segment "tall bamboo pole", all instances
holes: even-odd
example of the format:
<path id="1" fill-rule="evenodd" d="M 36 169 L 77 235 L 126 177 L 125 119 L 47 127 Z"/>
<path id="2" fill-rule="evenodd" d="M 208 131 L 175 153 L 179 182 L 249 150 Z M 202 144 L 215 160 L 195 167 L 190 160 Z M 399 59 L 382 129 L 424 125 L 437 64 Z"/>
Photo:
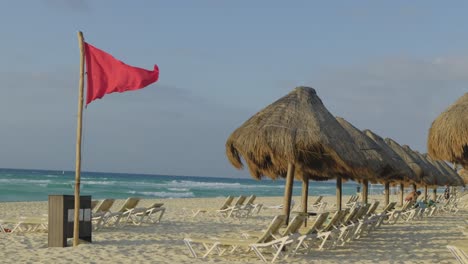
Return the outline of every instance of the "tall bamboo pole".
<path id="1" fill-rule="evenodd" d="M 368 180 L 363 180 L 363 184 L 362 182 L 363 188 L 362 188 L 363 190 L 362 203 L 367 204 L 368 202 L 368 189 L 369 185 Z"/>
<path id="2" fill-rule="evenodd" d="M 384 193 L 385 191 L 385 200 L 384 202 L 386 207 L 389 203 L 390 193 L 390 184 L 389 182 L 385 182 L 385 188 Z"/>
<path id="3" fill-rule="evenodd" d="M 284 213 L 286 217 L 286 224 L 290 223 L 289 222 L 290 211 L 292 194 L 293 182 L 294 178 L 295 168 L 294 164 L 290 163 L 289 162 L 288 167 L 287 176 L 284 197 Z"/>
<path id="4" fill-rule="evenodd" d="M 400 185 L 400 192 L 401 190 L 400 195 L 400 206 L 403 206 L 404 194 L 404 185 L 402 182 Z"/>
<path id="5" fill-rule="evenodd" d="M 308 213 L 308 197 L 309 181 L 309 177 L 303 175 L 302 184 L 302 211 L 307 217 Z M 307 225 L 307 221 L 305 221 L 304 224 L 305 227 Z"/>
<path id="6" fill-rule="evenodd" d="M 74 194 L 75 198 L 74 209 L 74 218 L 73 241 L 73 246 L 75 247 L 79 245 L 79 224 L 80 202 L 80 182 L 81 160 L 81 152 L 82 130 L 83 97 L 84 89 L 84 39 L 83 35 L 81 31 L 78 32 L 78 37 L 80 53 L 80 72 L 79 85 L 78 108 L 77 130 L 76 141 L 76 158 L 75 181 L 75 189 Z"/>
<path id="7" fill-rule="evenodd" d="M 337 209 L 339 212 L 342 208 L 342 180 L 341 176 L 338 176 L 336 180 L 336 199 Z"/>

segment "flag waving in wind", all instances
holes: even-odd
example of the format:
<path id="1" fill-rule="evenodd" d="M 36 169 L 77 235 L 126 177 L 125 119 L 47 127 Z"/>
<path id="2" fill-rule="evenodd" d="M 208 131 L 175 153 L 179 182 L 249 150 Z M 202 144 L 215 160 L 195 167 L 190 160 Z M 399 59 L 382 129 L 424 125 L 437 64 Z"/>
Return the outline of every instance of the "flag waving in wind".
<path id="1" fill-rule="evenodd" d="M 73 232 L 73 247 L 78 246 L 81 238 L 87 241 L 91 242 L 91 232 L 81 237 L 80 228 L 81 222 L 80 217 L 83 206 L 80 206 L 81 158 L 82 132 L 82 119 L 84 95 L 85 63 L 87 72 L 87 91 L 86 106 L 94 100 L 102 98 L 106 94 L 141 89 L 157 81 L 159 77 L 159 70 L 156 64 L 153 71 L 130 66 L 116 59 L 111 55 L 89 44 L 84 41 L 83 33 L 80 30 L 77 35 L 80 51 L 80 71 L 78 101 L 77 131 L 76 142 L 76 162 L 74 192 Z M 85 224 L 91 224 L 85 220 Z M 90 227 L 86 230 L 93 230 Z"/>
<path id="2" fill-rule="evenodd" d="M 85 42 L 84 46 L 87 74 L 87 91 L 86 106 L 94 100 L 102 98 L 106 94 L 117 92 L 123 92 L 133 90 L 141 89 L 157 81 L 159 77 L 159 70 L 157 64 L 152 71 L 136 67 L 130 66 L 116 59 L 111 55 Z"/>

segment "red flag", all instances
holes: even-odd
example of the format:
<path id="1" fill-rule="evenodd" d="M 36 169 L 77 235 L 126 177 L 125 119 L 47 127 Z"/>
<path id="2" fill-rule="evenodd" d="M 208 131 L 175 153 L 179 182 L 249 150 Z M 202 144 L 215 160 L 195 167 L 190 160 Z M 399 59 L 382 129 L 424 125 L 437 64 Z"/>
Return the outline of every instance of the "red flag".
<path id="1" fill-rule="evenodd" d="M 87 95 L 86 104 L 88 104 L 94 100 L 102 98 L 106 94 L 117 92 L 123 92 L 131 90 L 135 90 L 143 88 L 157 81 L 159 77 L 159 70 L 157 65 L 154 66 L 154 70 L 150 71 L 145 69 L 130 66 L 116 59 L 111 55 L 85 42 L 85 53 L 87 73 Z"/>

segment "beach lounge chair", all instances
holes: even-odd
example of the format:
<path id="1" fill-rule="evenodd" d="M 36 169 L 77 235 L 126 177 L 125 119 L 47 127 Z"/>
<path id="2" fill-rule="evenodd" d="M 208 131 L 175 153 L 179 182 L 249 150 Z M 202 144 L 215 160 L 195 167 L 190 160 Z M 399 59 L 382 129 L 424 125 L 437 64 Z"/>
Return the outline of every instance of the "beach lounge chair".
<path id="1" fill-rule="evenodd" d="M 113 226 L 117 227 L 125 225 L 131 217 L 133 211 L 136 207 L 140 200 L 140 198 L 133 197 L 129 197 L 120 208 L 118 211 L 105 214 L 103 223 L 104 225 Z M 124 221 L 121 220 L 124 219 Z M 123 224 L 120 223 L 123 222 Z"/>
<path id="2" fill-rule="evenodd" d="M 451 252 L 453 256 L 457 259 L 458 263 L 463 264 L 468 264 L 468 254 L 467 254 L 461 249 L 455 246 L 447 245 L 447 249 Z"/>
<path id="3" fill-rule="evenodd" d="M 359 221 L 358 219 L 359 215 L 365 210 L 364 208 L 355 206 L 356 207 L 351 208 L 350 212 L 344 216 L 343 221 L 342 219 L 341 223 L 335 225 L 336 229 L 332 231 L 331 236 L 335 236 L 334 241 L 334 245 L 338 245 L 341 241 L 340 245 L 344 245 L 350 235 L 350 234 L 354 234 L 354 231 L 357 227 L 358 226 L 354 223 Z M 335 234 L 340 233 L 337 235 Z"/>
<path id="4" fill-rule="evenodd" d="M 272 262 L 277 258 L 283 248 L 290 240 L 288 236 L 277 239 L 273 238 L 273 234 L 276 234 L 285 221 L 286 217 L 283 215 L 279 215 L 274 218 L 268 227 L 263 233 L 262 235 L 257 238 L 249 239 L 209 238 L 184 238 L 184 242 L 193 257 L 197 259 L 198 255 L 194 247 L 195 244 L 201 244 L 206 251 L 202 258 L 204 258 L 214 251 L 218 252 L 220 256 L 230 249 L 230 252 L 233 252 L 240 247 L 246 247 L 253 250 L 259 258 L 266 262 L 266 259 L 260 249 L 264 247 L 274 247 L 276 250 Z"/>
<path id="5" fill-rule="evenodd" d="M 302 224 L 307 220 L 307 216 L 305 215 L 296 215 L 290 222 L 284 230 L 278 229 L 276 233 L 271 233 L 272 237 L 276 239 L 280 238 L 284 236 L 290 236 L 294 234 L 299 235 L 299 228 L 300 230 Z M 263 235 L 265 231 L 265 230 L 260 231 L 262 232 L 255 232 L 243 233 L 242 236 L 247 239 L 254 237 L 259 237 Z"/>
<path id="6" fill-rule="evenodd" d="M 333 236 L 333 232 L 335 231 L 336 232 L 337 227 L 342 220 L 343 217 L 348 213 L 349 209 L 344 210 L 336 211 L 328 222 L 326 222 L 324 226 L 320 231 L 316 237 L 320 238 L 322 243 L 318 246 L 320 250 L 324 249 L 325 246 L 329 239 Z"/>
<path id="7" fill-rule="evenodd" d="M 92 200 L 91 203 L 91 210 L 95 210 L 93 209 L 101 202 L 97 200 Z"/>
<path id="8" fill-rule="evenodd" d="M 228 196 L 220 207 L 219 209 L 215 210 L 216 212 L 224 210 L 230 207 L 234 199 L 234 197 L 232 196 Z M 191 217 L 195 217 L 203 213 L 206 213 L 210 210 L 208 209 L 195 209 L 197 210 L 192 210 L 192 214 Z"/>
<path id="9" fill-rule="evenodd" d="M 358 201 L 360 196 L 358 195 L 352 195 L 345 204 L 346 205 L 344 206 L 349 208 L 354 206 L 359 203 Z"/>
<path id="10" fill-rule="evenodd" d="M 232 217 L 230 216 L 238 217 L 242 216 L 241 212 L 240 212 L 243 207 L 247 197 L 243 195 L 240 195 L 234 204 L 230 206 L 225 209 L 222 209 L 216 210 L 216 214 L 225 217 Z"/>
<path id="11" fill-rule="evenodd" d="M 296 247 L 293 251 L 293 255 L 297 253 L 298 250 L 302 247 L 309 250 L 310 252 L 311 247 L 309 246 L 309 242 L 317 240 L 318 236 L 318 234 L 322 228 L 323 225 L 327 219 L 329 215 L 329 211 L 318 215 L 313 224 L 309 226 L 306 232 L 300 235 L 297 239 L 297 243 Z"/>
<path id="12" fill-rule="evenodd" d="M 92 221 L 94 230 L 96 230 L 102 227 L 106 218 L 105 219 L 106 214 L 110 213 L 110 209 L 114 203 L 116 199 L 104 199 L 95 207 L 95 211 L 92 214 Z"/>
<path id="13" fill-rule="evenodd" d="M 152 223 L 150 224 L 158 223 L 160 222 L 165 212 L 166 208 L 162 206 L 164 205 L 164 203 L 160 203 L 156 202 L 157 203 L 154 203 L 148 207 L 140 208 L 135 208 L 130 216 L 132 222 L 136 225 L 140 225 L 143 223 Z"/>
<path id="14" fill-rule="evenodd" d="M 386 205 L 382 211 L 374 215 L 379 218 L 377 220 L 372 227 L 372 229 L 374 229 L 380 227 L 383 222 L 389 217 L 389 212 L 390 212 L 395 209 L 396 203 L 397 202 L 392 202 Z"/>
<path id="15" fill-rule="evenodd" d="M 0 233 L 28 232 L 43 231 L 48 231 L 48 218 L 46 214 L 42 216 L 24 216 L 16 218 L 8 219 L 0 219 Z"/>
<path id="16" fill-rule="evenodd" d="M 278 205 L 269 205 L 271 206 L 264 205 L 263 208 L 270 209 L 279 209 L 279 210 L 283 209 L 284 205 L 282 204 Z M 291 210 L 292 212 L 292 210 L 295 206 L 295 201 L 293 200 L 291 200 L 291 206 L 290 204 Z"/>
<path id="17" fill-rule="evenodd" d="M 246 213 L 244 214 L 247 216 L 256 211 L 256 214 L 260 214 L 259 213 L 263 206 L 263 204 L 258 204 L 254 203 L 256 199 L 256 195 L 251 195 L 247 200 L 245 204 L 241 210 Z"/>
<path id="18" fill-rule="evenodd" d="M 392 211 L 388 214 L 388 224 L 393 224 L 397 223 L 398 219 L 399 219 L 401 214 L 406 211 L 411 207 L 413 203 L 410 201 L 406 201 L 403 205 L 401 209 L 397 210 L 396 209 Z"/>
<path id="19" fill-rule="evenodd" d="M 316 212 L 320 212 L 326 209 L 327 203 L 322 201 L 323 197 L 324 196 L 318 196 L 316 200 L 311 204 L 312 209 L 316 211 Z"/>

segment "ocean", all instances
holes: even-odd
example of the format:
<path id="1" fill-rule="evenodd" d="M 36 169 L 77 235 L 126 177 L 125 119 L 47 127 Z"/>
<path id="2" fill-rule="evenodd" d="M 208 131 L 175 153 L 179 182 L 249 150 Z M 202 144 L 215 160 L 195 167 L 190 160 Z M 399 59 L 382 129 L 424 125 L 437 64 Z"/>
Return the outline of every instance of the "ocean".
<path id="1" fill-rule="evenodd" d="M 284 192 L 284 180 L 278 180 L 274 181 L 268 178 L 260 180 L 216 177 L 155 175 L 138 174 L 90 172 L 81 172 L 81 195 L 92 195 L 93 199 L 113 198 L 124 199 L 130 196 L 155 199 L 160 198 L 222 197 L 229 195 L 247 195 L 254 194 L 258 196 L 282 196 Z M 10 169 L 0 169 L 0 202 L 11 201 L 46 201 L 51 194 L 65 194 L 74 195 L 74 171 L 68 171 Z M 310 181 L 309 196 L 324 195 L 335 195 L 335 181 L 324 181 L 320 182 Z M 343 184 L 343 195 L 356 194 L 357 183 L 349 181 Z M 370 185 L 370 194 L 383 194 L 383 185 Z M 301 181 L 294 181 L 293 195 L 301 195 Z"/>

